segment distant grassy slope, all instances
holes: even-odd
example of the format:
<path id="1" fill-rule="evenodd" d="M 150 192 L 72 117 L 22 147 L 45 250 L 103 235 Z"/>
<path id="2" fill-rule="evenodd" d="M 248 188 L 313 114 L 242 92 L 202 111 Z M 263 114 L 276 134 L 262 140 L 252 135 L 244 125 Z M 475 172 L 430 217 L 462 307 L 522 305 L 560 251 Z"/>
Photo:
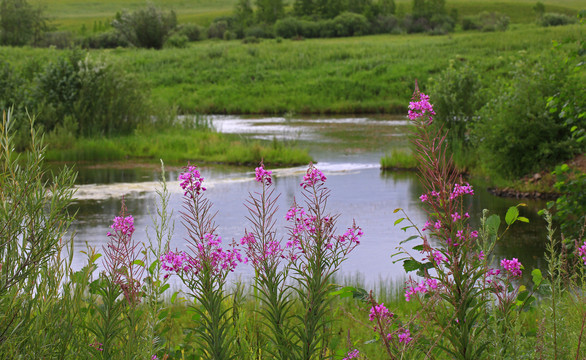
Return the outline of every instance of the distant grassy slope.
<path id="1" fill-rule="evenodd" d="M 534 25 L 518 25 L 518 29 L 494 33 L 469 32 L 440 36 L 418 35 L 384 35 L 348 38 L 290 41 L 263 40 L 260 44 L 243 44 L 239 41 L 205 41 L 193 43 L 186 49 L 166 49 L 159 51 L 135 49 L 124 49 L 93 51 L 91 56 L 107 58 L 126 70 L 144 77 L 151 86 L 153 99 L 163 107 L 176 106 L 184 113 L 251 113 L 282 114 L 290 111 L 297 113 L 404 113 L 416 78 L 424 91 L 429 78 L 440 72 L 452 61 L 468 61 L 476 65 L 486 81 L 496 81 L 497 77 L 509 70 L 520 57 L 537 56 L 552 47 L 552 41 L 575 41 L 584 37 L 584 26 L 577 25 L 549 28 L 541 28 Z M 0 58 L 6 59 L 15 66 L 41 67 L 63 52 L 56 49 L 0 48 Z"/>
<path id="2" fill-rule="evenodd" d="M 105 23 L 109 23 L 116 13 L 124 9 L 131 10 L 144 6 L 147 1 L 137 0 L 31 0 L 32 3 L 39 3 L 44 6 L 48 15 L 52 18 L 53 24 L 58 25 L 60 29 L 78 32 L 84 24 L 88 30 L 92 30 L 94 22 L 101 21 Z M 193 22 L 203 25 L 208 25 L 215 17 L 230 15 L 237 0 L 151 0 L 154 4 L 163 8 L 175 10 L 180 22 Z M 537 0 L 502 0 L 498 1 L 480 0 L 447 0 L 447 8 L 457 8 L 460 16 L 472 15 L 482 11 L 497 11 L 507 14 L 513 23 L 528 23 L 534 21 L 535 17 L 532 8 Z M 586 7 L 583 0 L 542 0 L 548 12 L 560 12 L 568 14 L 573 14 L 578 10 Z M 396 2 L 404 12 L 411 12 L 411 0 L 397 0 Z M 288 1 L 290 6 L 292 1 Z"/>

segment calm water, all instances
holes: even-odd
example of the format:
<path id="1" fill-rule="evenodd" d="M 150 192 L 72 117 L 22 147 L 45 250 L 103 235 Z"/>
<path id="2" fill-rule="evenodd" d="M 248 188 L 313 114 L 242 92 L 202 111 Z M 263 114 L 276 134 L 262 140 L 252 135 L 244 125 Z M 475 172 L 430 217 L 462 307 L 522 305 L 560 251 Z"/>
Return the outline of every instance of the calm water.
<path id="1" fill-rule="evenodd" d="M 403 208 L 416 223 L 423 224 L 426 219 L 418 198 L 422 191 L 414 172 L 380 172 L 379 160 L 386 150 L 406 147 L 406 122 L 401 119 L 342 118 L 338 119 L 246 119 L 234 117 L 213 117 L 213 124 L 219 131 L 236 133 L 264 139 L 278 138 L 306 147 L 317 162 L 317 166 L 328 177 L 327 184 L 331 191 L 328 207 L 329 212 L 341 214 L 337 222 L 340 233 L 355 220 L 365 233 L 360 245 L 343 265 L 341 276 L 361 277 L 368 287 L 404 276 L 401 265 L 393 263 L 390 257 L 401 241 L 411 235 L 392 225 L 399 215 L 392 212 L 396 208 Z M 161 173 L 156 166 L 131 166 L 116 164 L 115 166 L 79 167 L 77 197 L 78 216 L 73 228 L 75 232 L 75 267 L 82 267 L 86 259 L 79 252 L 88 245 L 101 249 L 107 240 L 106 235 L 113 218 L 120 211 L 121 197 L 125 196 L 128 212 L 135 217 L 136 235 L 140 241 L 147 241 L 147 231 L 153 232 L 150 214 L 155 212 L 155 190 Z M 253 168 L 217 167 L 201 167 L 201 171 L 206 180 L 207 195 L 214 204 L 219 233 L 224 240 L 241 239 L 248 224 L 244 202 L 250 194 L 261 188 L 254 180 Z M 530 218 L 530 224 L 519 224 L 498 244 L 497 255 L 504 257 L 517 257 L 528 269 L 541 265 L 545 239 L 544 225 L 535 212 L 545 204 L 525 201 L 529 206 L 521 208 L 521 215 Z M 274 170 L 276 192 L 280 194 L 278 215 L 282 238 L 286 237 L 284 216 L 295 198 L 300 196 L 299 183 L 307 167 L 295 167 Z M 175 231 L 170 248 L 186 249 L 185 241 L 186 231 L 180 221 L 179 213 L 183 197 L 177 179 L 180 169 L 170 168 L 167 172 L 171 197 L 171 206 L 174 211 Z M 479 219 L 482 209 L 487 208 L 503 217 L 508 207 L 518 204 L 519 200 L 498 198 L 490 195 L 480 187 L 475 187 L 476 195 L 468 204 L 473 219 Z M 237 274 L 247 279 L 253 271 L 246 265 L 237 269 Z"/>

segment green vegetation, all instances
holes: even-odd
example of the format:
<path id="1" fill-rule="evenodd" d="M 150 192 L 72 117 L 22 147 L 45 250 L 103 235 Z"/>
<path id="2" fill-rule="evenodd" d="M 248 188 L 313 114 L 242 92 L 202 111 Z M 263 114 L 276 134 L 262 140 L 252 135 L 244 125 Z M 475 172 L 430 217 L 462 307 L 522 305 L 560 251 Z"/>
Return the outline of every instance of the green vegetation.
<path id="1" fill-rule="evenodd" d="M 410 152 L 398 150 L 394 150 L 390 152 L 392 153 L 386 155 L 381 158 L 381 168 L 384 170 L 395 170 L 399 169 L 410 170 L 417 168 L 417 162 L 413 154 Z"/>
<path id="2" fill-rule="evenodd" d="M 155 162 L 162 159 L 170 163 L 184 163 L 188 162 L 207 163 L 220 163 L 242 165 L 251 165 L 258 164 L 263 158 L 265 163 L 274 166 L 297 165 L 309 163 L 312 159 L 306 151 L 286 146 L 283 142 L 275 141 L 269 143 L 243 139 L 237 135 L 221 134 L 212 130 L 188 129 L 178 126 L 165 130 L 138 130 L 129 135 L 104 138 L 77 138 L 61 139 L 54 136 L 48 136 L 47 141 L 52 144 L 62 144 L 52 146 L 47 153 L 47 160 L 72 162 L 85 161 L 117 161 L 130 159 Z"/>

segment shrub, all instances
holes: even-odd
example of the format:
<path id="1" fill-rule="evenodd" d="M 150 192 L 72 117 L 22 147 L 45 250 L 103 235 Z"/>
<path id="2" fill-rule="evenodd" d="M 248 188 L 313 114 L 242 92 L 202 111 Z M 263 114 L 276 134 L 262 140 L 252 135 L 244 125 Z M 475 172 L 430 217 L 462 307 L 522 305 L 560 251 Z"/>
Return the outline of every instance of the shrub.
<path id="1" fill-rule="evenodd" d="M 483 12 L 478 15 L 470 17 L 466 17 L 462 19 L 462 26 L 463 30 L 479 30 L 487 32 L 494 31 L 505 31 L 508 27 L 510 20 L 508 16 L 501 14 L 497 12 Z"/>
<path id="2" fill-rule="evenodd" d="M 147 7 L 136 11 L 132 13 L 123 12 L 122 14 L 117 14 L 116 18 L 111 25 L 131 44 L 138 47 L 148 48 L 161 49 L 169 35 L 177 25 L 176 14 L 172 11 L 166 13 L 152 4 Z"/>
<path id="3" fill-rule="evenodd" d="M 542 17 L 538 19 L 537 23 L 541 26 L 545 27 L 552 26 L 558 26 L 572 24 L 576 23 L 577 19 L 564 14 L 554 13 L 545 13 Z"/>
<path id="4" fill-rule="evenodd" d="M 130 45 L 128 41 L 116 30 L 114 30 L 91 35 L 75 42 L 82 47 L 88 49 L 108 49 L 120 47 L 126 47 Z"/>
<path id="5" fill-rule="evenodd" d="M 224 32 L 223 39 L 226 40 L 233 40 L 237 38 L 237 34 L 229 30 L 228 30 Z"/>
<path id="6" fill-rule="evenodd" d="M 48 64 L 42 73 L 38 75 L 38 84 L 35 90 L 36 106 L 35 111 L 40 113 L 38 122 L 48 132 L 52 131 L 66 119 L 70 117 L 77 123 L 78 134 L 84 135 L 107 134 L 127 134 L 148 118 L 150 111 L 143 84 L 113 64 L 94 60 L 80 52 L 72 52 L 68 56 L 60 57 L 55 61 Z"/>
<path id="7" fill-rule="evenodd" d="M 369 25 L 367 20 L 365 16 L 358 14 L 348 12 L 344 12 L 333 19 L 333 24 L 335 28 L 336 36 L 343 37 L 358 35 L 363 35 L 367 34 L 369 29 Z"/>
<path id="8" fill-rule="evenodd" d="M 218 20 L 220 21 L 215 21 L 208 27 L 207 34 L 208 38 L 213 39 L 211 38 L 223 39 L 224 34 L 228 29 L 228 22 L 224 20 Z"/>
<path id="9" fill-rule="evenodd" d="M 396 16 L 392 15 L 385 15 L 379 14 L 373 19 L 372 26 L 373 32 L 381 34 L 396 33 L 400 28 L 399 24 L 399 20 Z"/>
<path id="10" fill-rule="evenodd" d="M 59 49 L 63 49 L 70 48 L 73 42 L 73 37 L 70 31 L 54 31 L 52 32 L 47 32 L 43 34 L 43 38 L 39 41 L 37 45 L 41 47 L 48 47 L 53 46 Z"/>
<path id="11" fill-rule="evenodd" d="M 195 24 L 182 24 L 177 27 L 175 33 L 184 36 L 189 40 L 187 41 L 193 42 L 201 40 L 202 36 L 202 31 L 201 27 Z"/>
<path id="12" fill-rule="evenodd" d="M 520 177 L 568 159 L 573 153 L 571 132 L 558 117 L 547 109 L 547 99 L 566 86 L 569 79 L 567 68 L 560 64 L 560 60 L 543 57 L 539 63 L 532 64 L 527 61 L 519 61 L 510 75 L 512 80 L 493 101 L 489 102 L 479 112 L 480 120 L 475 127 L 474 133 L 479 145 L 479 153 L 483 164 L 490 174 L 507 178 Z"/>
<path id="13" fill-rule="evenodd" d="M 244 33 L 245 37 L 268 38 L 274 38 L 275 34 L 274 29 L 272 25 L 262 24 L 260 24 L 247 28 Z"/>
<path id="14" fill-rule="evenodd" d="M 276 22 L 274 26 L 275 32 L 276 35 L 285 38 L 293 38 L 302 35 L 302 29 L 301 20 L 293 17 L 286 17 L 288 18 L 281 19 Z"/>
<path id="15" fill-rule="evenodd" d="M 166 47 L 179 48 L 184 48 L 187 46 L 188 40 L 187 36 L 179 34 L 172 34 L 167 40 L 165 44 Z"/>

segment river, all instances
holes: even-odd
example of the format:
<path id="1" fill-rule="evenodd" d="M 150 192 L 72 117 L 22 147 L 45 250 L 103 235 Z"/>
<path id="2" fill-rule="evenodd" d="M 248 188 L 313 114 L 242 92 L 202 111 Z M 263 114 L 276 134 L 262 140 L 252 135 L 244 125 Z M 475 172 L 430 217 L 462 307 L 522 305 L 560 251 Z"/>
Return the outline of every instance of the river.
<path id="1" fill-rule="evenodd" d="M 279 139 L 308 149 L 316 161 L 316 165 L 328 178 L 326 184 L 332 190 L 328 205 L 329 212 L 340 215 L 337 226 L 341 234 L 354 220 L 365 231 L 361 243 L 342 266 L 339 279 L 358 279 L 365 287 L 374 287 L 382 282 L 397 281 L 405 276 L 401 264 L 392 262 L 391 255 L 396 252 L 399 242 L 410 236 L 393 223 L 400 216 L 392 211 L 402 207 L 417 224 L 422 225 L 426 219 L 418 198 L 422 191 L 415 172 L 398 171 L 382 172 L 379 168 L 379 159 L 392 148 L 407 148 L 407 122 L 402 118 L 313 118 L 309 119 L 267 118 L 260 119 L 224 116 L 215 116 L 210 119 L 217 130 L 262 139 Z M 76 206 L 78 213 L 72 228 L 75 232 L 74 243 L 75 248 L 74 267 L 79 268 L 85 264 L 85 257 L 81 253 L 88 245 L 101 250 L 108 239 L 106 235 L 114 217 L 118 215 L 123 195 L 129 213 L 134 216 L 137 240 L 148 242 L 147 232 L 153 233 L 151 215 L 155 213 L 155 190 L 159 185 L 160 167 L 152 164 L 79 165 Z M 219 166 L 202 166 L 200 170 L 205 179 L 206 194 L 213 203 L 220 236 L 225 240 L 240 239 L 248 225 L 244 203 L 249 194 L 259 190 L 261 186 L 254 181 L 254 168 Z M 517 258 L 529 269 L 542 266 L 545 240 L 545 225 L 536 212 L 546 205 L 541 201 L 524 201 L 528 206 L 521 208 L 521 215 L 529 218 L 530 224 L 516 224 L 497 246 L 497 257 Z M 300 197 L 300 183 L 307 166 L 273 169 L 275 190 L 280 193 L 278 213 L 280 236 L 287 238 L 284 216 L 296 197 Z M 171 193 L 170 205 L 174 212 L 175 231 L 171 244 L 172 249 L 186 249 L 185 239 L 186 231 L 181 223 L 179 212 L 182 206 L 182 193 L 177 178 L 182 169 L 176 166 L 167 168 L 168 187 Z M 486 207 L 503 218 L 507 208 L 518 204 L 519 200 L 493 197 L 480 186 L 475 186 L 475 195 L 468 204 L 475 225 Z M 248 265 L 241 265 L 235 275 L 249 279 L 253 269 Z"/>

